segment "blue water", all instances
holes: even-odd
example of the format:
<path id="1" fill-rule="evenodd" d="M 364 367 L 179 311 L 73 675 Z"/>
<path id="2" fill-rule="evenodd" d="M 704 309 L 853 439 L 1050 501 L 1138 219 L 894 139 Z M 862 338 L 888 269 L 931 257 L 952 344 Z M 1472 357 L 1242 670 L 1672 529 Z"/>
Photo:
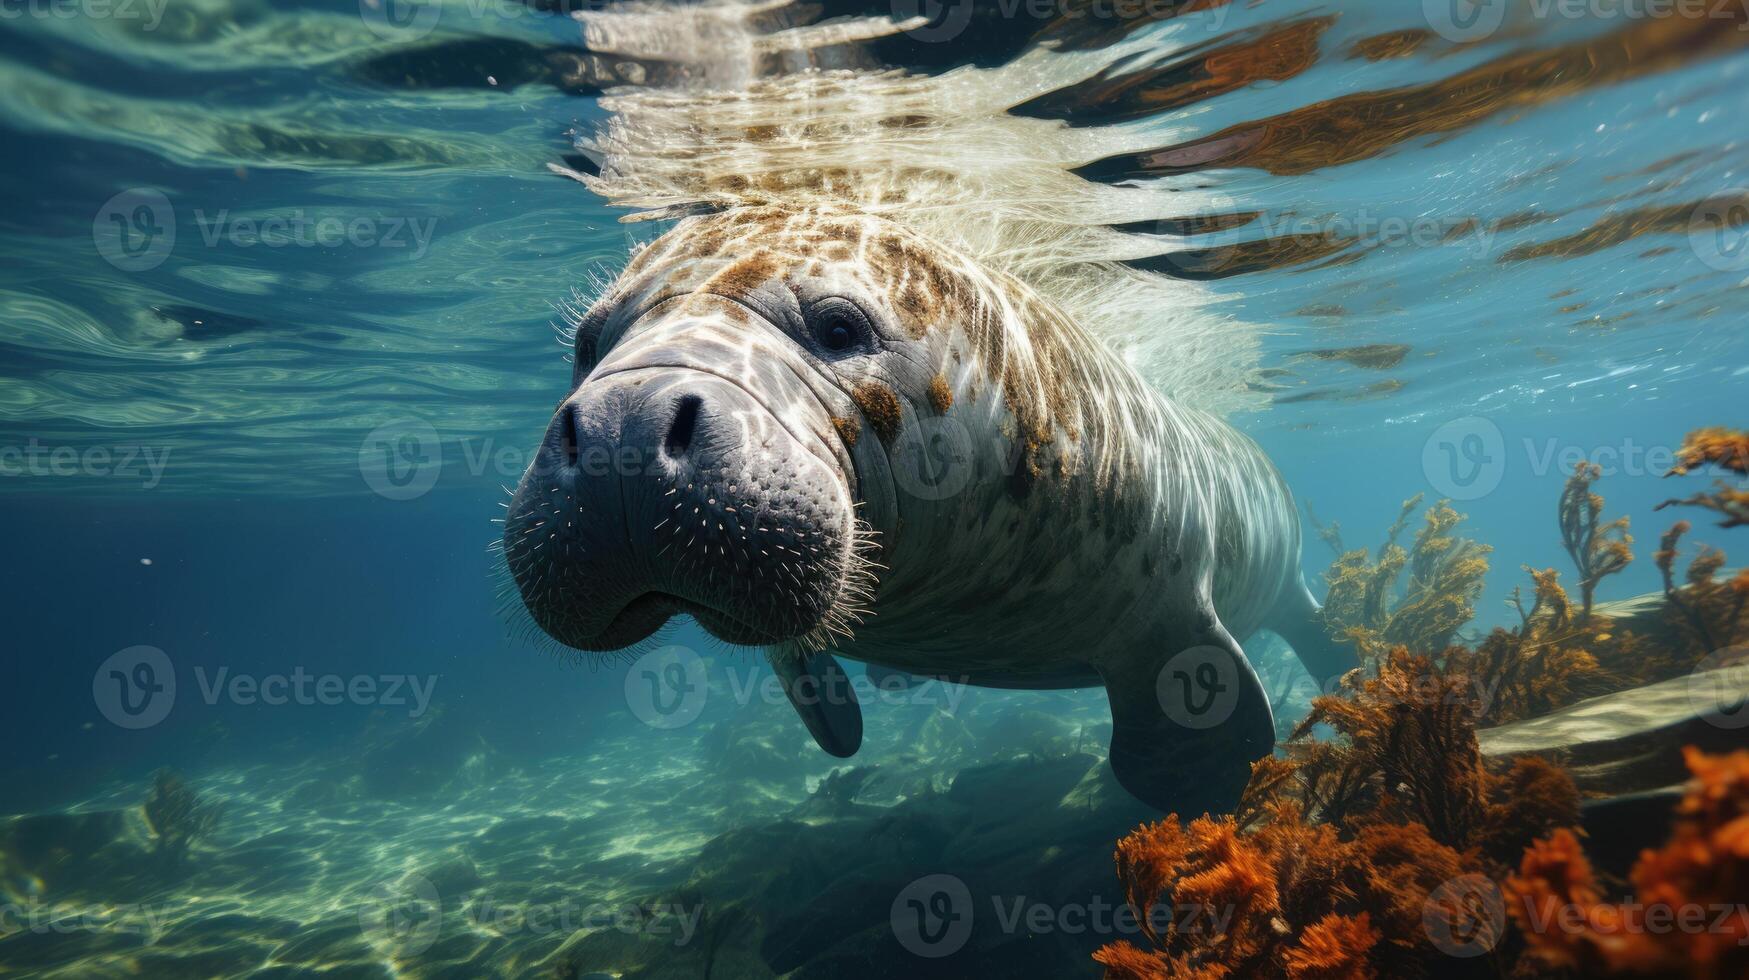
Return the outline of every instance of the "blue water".
<path id="1" fill-rule="evenodd" d="M 545 166 L 574 158 L 573 136 L 604 118 L 594 94 L 553 67 L 582 50 L 576 23 L 536 7 L 446 4 L 430 33 L 385 23 L 371 4 L 172 0 L 157 13 L 53 16 L 45 4 L 0 5 L 0 452 L 0 595 L 7 674 L 0 686 L 0 815 L 120 812 L 144 799 L 154 770 L 175 769 L 227 810 L 190 871 L 161 880 L 119 871 L 143 838 L 136 821 L 109 832 L 111 856 L 43 863 L 0 834 L 0 897 L 12 911 L 103 907 L 166 917 L 153 936 L 83 919 L 68 932 L 0 927 L 0 976 L 563 976 L 562 966 L 636 976 L 826 976 L 901 975 L 945 966 L 891 959 L 877 869 L 911 846 L 863 845 L 879 832 L 955 841 L 964 861 L 1020 891 L 1066 873 L 1041 853 L 1060 843 L 1093 888 L 1110 886 L 1109 841 L 1147 814 L 1105 798 L 1069 839 L 1045 812 L 1077 787 L 1106 718 L 1099 693 L 973 694 L 956 715 L 936 703 L 872 705 L 863 756 L 842 764 L 815 750 L 785 704 L 736 704 L 735 689 L 765 677 L 760 660 L 684 625 L 667 640 L 703 653 L 715 687 L 704 715 L 675 731 L 645 726 L 628 710 L 624 663 L 592 666 L 552 655 L 497 598 L 492 519 L 527 462 L 571 373 L 553 333 L 554 305 L 650 235 Z M 1468 532 L 1496 549 L 1474 630 L 1506 622 L 1522 565 L 1565 567 L 1554 506 L 1574 460 L 1603 463 L 1608 513 L 1631 518 L 1640 560 L 1607 585 L 1612 599 L 1656 590 L 1651 544 L 1673 518 L 1652 508 L 1702 485 L 1664 479 L 1670 453 L 1691 428 L 1742 422 L 1749 395 L 1749 224 L 1705 224 L 1706 203 L 1749 196 L 1742 120 L 1749 103 L 1749 46 L 1732 39 L 1634 77 L 1587 79 L 1349 162 L 1295 174 L 1241 166 L 1218 171 L 1221 186 L 1280 221 L 1389 218 L 1451 225 L 1538 214 L 1481 242 L 1360 248 L 1360 259 L 1279 265 L 1202 282 L 1212 313 L 1262 325 L 1270 405 L 1235 416 L 1323 521 L 1339 521 L 1350 547 L 1375 544 L 1405 498 L 1455 496 Z M 1224 12 L 1223 40 L 1333 14 L 1309 69 L 1177 109 L 1202 135 L 1346 95 L 1433 83 L 1501 57 L 1550 51 L 1634 27 L 1619 20 L 1534 20 L 1487 40 L 1373 62 L 1348 55 L 1357 40 L 1425 25 L 1416 3 L 1270 3 Z M 460 910 L 483 895 L 510 906 L 627 908 L 773 875 L 785 882 L 792 917 L 749 948 L 728 919 L 712 955 L 635 929 L 486 927 Z M 125 727 L 102 692 L 113 655 L 143 645 L 161 650 L 178 683 L 173 708 L 147 727 Z M 435 936 L 380 936 L 358 910 L 417 873 L 447 897 Z M 223 686 L 234 675 L 427 685 L 427 691 L 272 704 Z M 1512 253 L 1657 207 L 1702 214 L 1569 254 L 1518 259 Z M 958 968 L 1014 976 L 1085 960 L 1089 939 L 1051 935 L 1037 960 L 998 942 Z M 926 49 L 933 71 L 1000 55 L 1006 35 Z M 1400 360 L 1364 367 L 1306 352 L 1407 344 Z M 828 773 L 875 765 L 854 802 L 818 792 Z M 1033 835 L 985 825 L 1000 799 L 1004 815 L 1040 812 Z M 1699 521 L 1695 538 L 1736 551 L 1749 543 Z M 1333 556 L 1313 539 L 1303 561 L 1313 583 Z M 1019 843 L 985 854 L 949 832 Z M 825 870 L 847 867 L 873 882 L 866 895 Z"/>

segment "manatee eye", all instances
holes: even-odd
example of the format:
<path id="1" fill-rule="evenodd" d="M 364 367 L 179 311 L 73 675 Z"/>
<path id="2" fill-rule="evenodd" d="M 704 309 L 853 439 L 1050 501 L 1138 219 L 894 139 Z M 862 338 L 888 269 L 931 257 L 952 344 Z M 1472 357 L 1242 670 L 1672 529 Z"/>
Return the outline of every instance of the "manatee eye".
<path id="1" fill-rule="evenodd" d="M 812 306 L 808 318 L 810 332 L 816 344 L 826 352 L 836 354 L 848 353 L 869 346 L 872 329 L 862 310 L 848 300 L 834 296 Z"/>

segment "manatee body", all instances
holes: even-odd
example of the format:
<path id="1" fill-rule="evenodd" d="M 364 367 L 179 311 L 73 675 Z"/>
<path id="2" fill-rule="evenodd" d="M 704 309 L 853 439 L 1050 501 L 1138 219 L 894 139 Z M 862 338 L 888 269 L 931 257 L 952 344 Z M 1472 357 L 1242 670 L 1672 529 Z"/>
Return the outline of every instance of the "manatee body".
<path id="1" fill-rule="evenodd" d="M 1292 495 L 1256 444 L 1217 418 L 1174 404 L 1028 286 L 880 217 L 842 211 L 746 207 L 687 219 L 641 252 L 577 323 L 574 380 L 509 508 L 504 551 L 529 613 L 557 641 L 585 651 L 616 651 L 642 641 L 679 612 L 728 643 L 763 646 L 790 688 L 841 676 L 834 653 L 891 670 L 995 687 L 1042 689 L 1105 685 L 1114 717 L 1110 761 L 1121 784 L 1150 805 L 1185 811 L 1229 807 L 1274 737 L 1269 705 L 1238 641 L 1265 627 L 1284 636 L 1320 681 L 1354 665 L 1322 632 L 1299 572 L 1301 534 Z M 827 751 L 848 756 L 861 740 L 855 700 L 791 697 L 808 728 Z"/>

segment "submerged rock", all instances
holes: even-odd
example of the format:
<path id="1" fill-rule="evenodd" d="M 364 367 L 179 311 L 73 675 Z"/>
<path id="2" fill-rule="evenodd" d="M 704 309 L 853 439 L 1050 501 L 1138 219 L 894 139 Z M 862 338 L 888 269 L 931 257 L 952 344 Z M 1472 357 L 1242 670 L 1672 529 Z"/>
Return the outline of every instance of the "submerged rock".
<path id="1" fill-rule="evenodd" d="M 1491 757 L 1539 756 L 1561 765 L 1589 799 L 1583 807 L 1587 836 L 1586 850 L 1600 867 L 1619 876 L 1625 874 L 1643 847 L 1668 833 L 1688 773 L 1683 752 L 1685 745 L 1716 753 L 1742 747 L 1749 732 L 1749 668 L 1739 663 L 1590 699 L 1550 714 L 1477 732 L 1482 753 Z"/>
<path id="2" fill-rule="evenodd" d="M 574 937 L 549 964 L 559 976 L 614 969 L 629 978 L 679 977 L 862 976 L 883 973 L 897 963 L 920 975 L 963 976 L 973 973 L 1056 975 L 1083 974 L 1097 938 L 1091 931 L 1051 927 L 1035 934 L 1018 917 L 1033 909 L 1115 909 L 1122 902 L 1108 864 L 1112 841 L 1138 821 L 1155 816 L 1117 787 L 1101 757 L 1088 753 L 1010 758 L 959 771 L 942 792 L 920 794 L 891 806 L 868 805 L 859 791 L 873 779 L 868 769 L 842 770 L 790 819 L 748 826 L 715 837 L 698 854 L 688 883 L 655 902 L 698 912 L 697 939 L 678 948 L 658 936 L 631 936 L 612 928 Z M 944 874 L 964 884 L 976 923 L 963 948 L 938 960 L 918 959 L 902 947 L 892 927 L 892 907 L 916 881 Z"/>
<path id="3" fill-rule="evenodd" d="M 84 897 L 126 900 L 151 892 L 158 884 L 154 877 L 141 877 L 140 869 L 157 863 L 151 860 L 150 832 L 138 810 L 105 810 L 74 813 L 43 813 L 0 820 L 0 865 L 9 880 L 16 879 L 22 887 L 53 900 Z"/>
<path id="4" fill-rule="evenodd" d="M 1749 721 L 1749 669 L 1739 666 L 1688 675 L 1587 700 L 1550 714 L 1477 732 L 1483 754 L 1494 757 L 1534 754 L 1562 762 L 1582 791 L 1620 795 L 1677 786 L 1687 778 L 1680 747 L 1691 744 L 1712 752 L 1742 746 Z"/>
<path id="5" fill-rule="evenodd" d="M 468 855 L 457 852 L 441 857 L 424 872 L 424 878 L 442 894 L 454 895 L 480 888 L 484 882 L 474 862 Z"/>

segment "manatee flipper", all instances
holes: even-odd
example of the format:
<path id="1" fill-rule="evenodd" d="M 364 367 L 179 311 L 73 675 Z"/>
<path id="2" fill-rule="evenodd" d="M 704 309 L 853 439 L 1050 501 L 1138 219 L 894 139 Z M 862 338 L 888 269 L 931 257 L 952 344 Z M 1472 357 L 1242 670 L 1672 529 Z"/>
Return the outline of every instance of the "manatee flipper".
<path id="1" fill-rule="evenodd" d="M 1268 618 L 1264 626 L 1286 641 L 1308 672 L 1323 690 L 1328 691 L 1332 682 L 1359 665 L 1354 648 L 1333 638 L 1322 620 L 1322 609 L 1301 580 L 1288 589 Z"/>
<path id="2" fill-rule="evenodd" d="M 1191 644 L 1169 645 L 1163 657 L 1158 647 L 1099 667 L 1111 705 L 1113 725 L 1109 759 L 1115 776 L 1126 791 L 1152 807 L 1190 817 L 1232 811 L 1249 779 L 1251 763 L 1274 750 L 1274 728 L 1270 706 L 1257 675 L 1230 634 L 1210 616 L 1212 625 Z"/>
<path id="3" fill-rule="evenodd" d="M 924 682 L 927 678 L 920 678 L 907 672 L 870 662 L 865 664 L 866 673 L 871 683 L 876 687 L 886 691 L 898 691 L 907 690 Z"/>
<path id="4" fill-rule="evenodd" d="M 841 758 L 850 757 L 858 751 L 863 733 L 863 722 L 860 707 L 847 675 L 840 664 L 826 651 L 810 653 L 791 645 L 770 649 L 768 658 L 794 708 L 818 745 L 829 754 Z"/>

